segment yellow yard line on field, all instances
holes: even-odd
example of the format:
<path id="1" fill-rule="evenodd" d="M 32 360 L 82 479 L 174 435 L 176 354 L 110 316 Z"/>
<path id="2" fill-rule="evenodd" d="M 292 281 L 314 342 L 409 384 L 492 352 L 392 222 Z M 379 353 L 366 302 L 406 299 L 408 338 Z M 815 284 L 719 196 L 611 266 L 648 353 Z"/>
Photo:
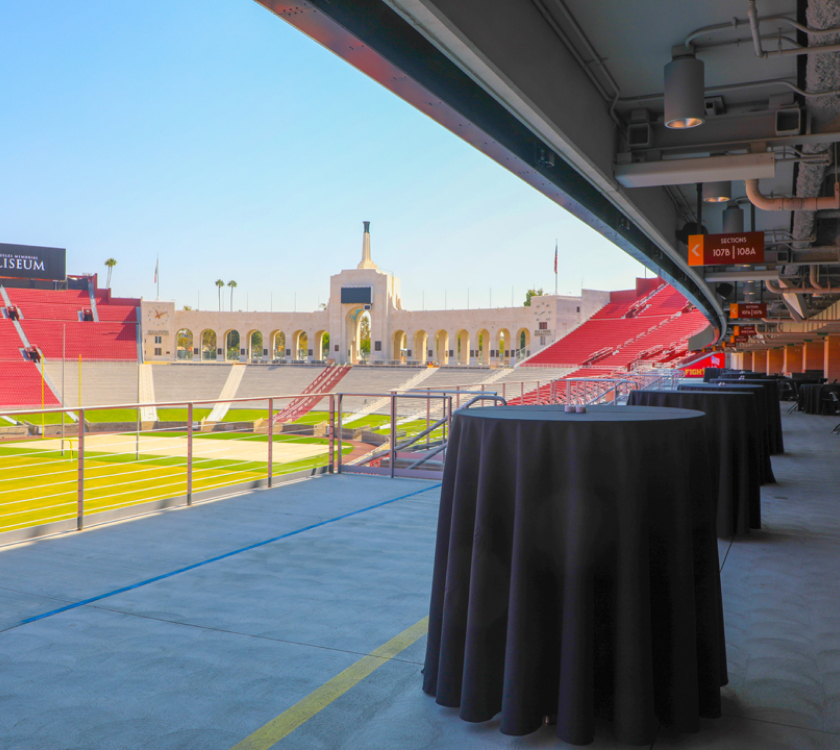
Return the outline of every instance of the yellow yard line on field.
<path id="1" fill-rule="evenodd" d="M 343 671 L 303 699 L 234 746 L 231 750 L 267 750 L 322 710 L 392 658 L 413 644 L 428 632 L 428 617 L 425 617 Z"/>

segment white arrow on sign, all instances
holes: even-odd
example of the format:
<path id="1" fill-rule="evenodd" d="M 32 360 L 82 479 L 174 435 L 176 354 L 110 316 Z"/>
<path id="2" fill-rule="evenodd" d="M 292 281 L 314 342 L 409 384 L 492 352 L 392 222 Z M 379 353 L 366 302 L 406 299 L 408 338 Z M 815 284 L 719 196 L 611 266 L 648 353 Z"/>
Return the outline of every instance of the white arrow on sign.
<path id="1" fill-rule="evenodd" d="M 695 254 L 696 257 L 701 257 L 701 253 L 699 251 L 699 247 L 700 249 L 702 243 L 699 243 L 694 246 L 690 248 L 690 251 Z"/>

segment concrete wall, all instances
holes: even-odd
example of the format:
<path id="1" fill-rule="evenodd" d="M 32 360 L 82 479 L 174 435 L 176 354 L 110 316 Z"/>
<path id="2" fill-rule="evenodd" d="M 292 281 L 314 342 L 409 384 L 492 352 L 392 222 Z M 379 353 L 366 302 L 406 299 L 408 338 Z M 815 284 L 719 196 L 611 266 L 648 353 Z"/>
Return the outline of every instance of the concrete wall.
<path id="1" fill-rule="evenodd" d="M 371 362 L 435 362 L 439 364 L 511 364 L 515 351 L 523 347 L 532 354 L 568 334 L 609 301 L 610 292 L 586 290 L 579 296 L 548 295 L 532 299 L 531 306 L 465 310 L 410 311 L 403 309 L 399 279 L 374 267 L 345 270 L 330 277 L 330 294 L 326 309 L 313 312 L 242 312 L 178 310 L 174 301 L 141 301 L 143 361 L 271 361 L 276 359 L 313 361 L 327 359 L 352 365 L 360 361 L 359 323 L 367 310 L 371 317 Z M 373 300 L 368 311 L 364 304 L 341 304 L 341 288 L 370 286 Z M 178 349 L 177 333 L 182 330 L 191 332 L 192 347 Z M 228 334 L 234 331 L 239 333 L 239 344 L 231 349 Z M 324 332 L 329 334 L 329 352 L 321 349 Z M 261 346 L 252 346 L 252 334 L 261 333 Z M 210 332 L 210 346 L 202 346 L 204 332 Z"/>

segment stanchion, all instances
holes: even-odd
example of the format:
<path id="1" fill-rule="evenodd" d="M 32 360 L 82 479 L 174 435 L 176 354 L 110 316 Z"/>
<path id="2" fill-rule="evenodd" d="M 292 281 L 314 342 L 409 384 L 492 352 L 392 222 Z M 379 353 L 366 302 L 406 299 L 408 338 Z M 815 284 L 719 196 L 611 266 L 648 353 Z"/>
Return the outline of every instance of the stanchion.
<path id="1" fill-rule="evenodd" d="M 187 505 L 192 505 L 193 477 L 193 403 L 188 403 L 188 417 L 187 436 L 188 440 L 187 451 Z"/>
<path id="2" fill-rule="evenodd" d="M 272 487 L 273 479 L 273 399 L 269 398 L 268 417 L 268 451 L 267 455 L 268 459 L 267 482 L 269 488 Z"/>
<path id="3" fill-rule="evenodd" d="M 85 415 L 84 409 L 80 409 L 78 414 L 79 418 L 78 445 L 78 476 L 77 499 L 77 530 L 81 531 L 84 526 L 84 437 Z"/>

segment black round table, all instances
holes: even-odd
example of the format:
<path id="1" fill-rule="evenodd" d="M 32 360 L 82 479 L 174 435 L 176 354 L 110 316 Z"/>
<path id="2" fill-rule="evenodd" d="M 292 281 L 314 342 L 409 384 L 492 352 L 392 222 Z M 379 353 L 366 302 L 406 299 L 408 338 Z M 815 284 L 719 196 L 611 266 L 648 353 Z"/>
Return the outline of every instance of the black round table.
<path id="1" fill-rule="evenodd" d="M 640 390 L 629 393 L 628 405 L 691 409 L 704 412 L 707 416 L 705 427 L 709 451 L 712 458 L 713 485 L 717 487 L 715 499 L 718 537 L 725 538 L 748 533 L 751 528 L 761 528 L 761 432 L 754 396 L 749 393 L 736 393 L 729 391 L 674 391 Z"/>
<path id="2" fill-rule="evenodd" d="M 750 393 L 755 400 L 761 435 L 761 480 L 762 484 L 775 482 L 771 460 L 771 442 L 772 422 L 771 413 L 774 408 L 770 392 L 758 384 L 753 384 L 721 381 L 717 383 L 703 383 L 699 382 L 681 383 L 678 387 L 679 391 L 727 392 L 736 393 Z M 774 406 L 778 410 L 778 403 Z"/>
<path id="3" fill-rule="evenodd" d="M 584 414 L 567 414 L 558 406 L 509 406 L 461 410 L 454 415 L 442 486 L 423 688 L 441 705 L 460 708 L 460 718 L 472 722 L 486 721 L 501 713 L 501 733 L 520 736 L 537 730 L 547 717 L 556 718 L 557 737 L 576 745 L 593 741 L 596 716 L 611 720 L 616 739 L 636 744 L 651 743 L 660 721 L 678 731 L 697 731 L 700 717 L 720 716 L 720 686 L 727 681 L 718 557 L 703 414 L 695 411 L 641 407 L 596 406 Z"/>
<path id="4" fill-rule="evenodd" d="M 712 384 L 736 385 L 743 386 L 759 387 L 764 388 L 769 417 L 770 437 L 770 451 L 772 455 L 784 454 L 784 445 L 781 418 L 780 395 L 777 378 L 755 374 L 739 375 L 724 375 L 720 378 L 710 380 Z"/>
<path id="5" fill-rule="evenodd" d="M 818 415 L 824 413 L 823 400 L 824 395 L 831 392 L 837 393 L 840 397 L 840 384 L 805 384 L 798 386 L 802 395 L 803 411 L 808 414 L 814 414 Z"/>

